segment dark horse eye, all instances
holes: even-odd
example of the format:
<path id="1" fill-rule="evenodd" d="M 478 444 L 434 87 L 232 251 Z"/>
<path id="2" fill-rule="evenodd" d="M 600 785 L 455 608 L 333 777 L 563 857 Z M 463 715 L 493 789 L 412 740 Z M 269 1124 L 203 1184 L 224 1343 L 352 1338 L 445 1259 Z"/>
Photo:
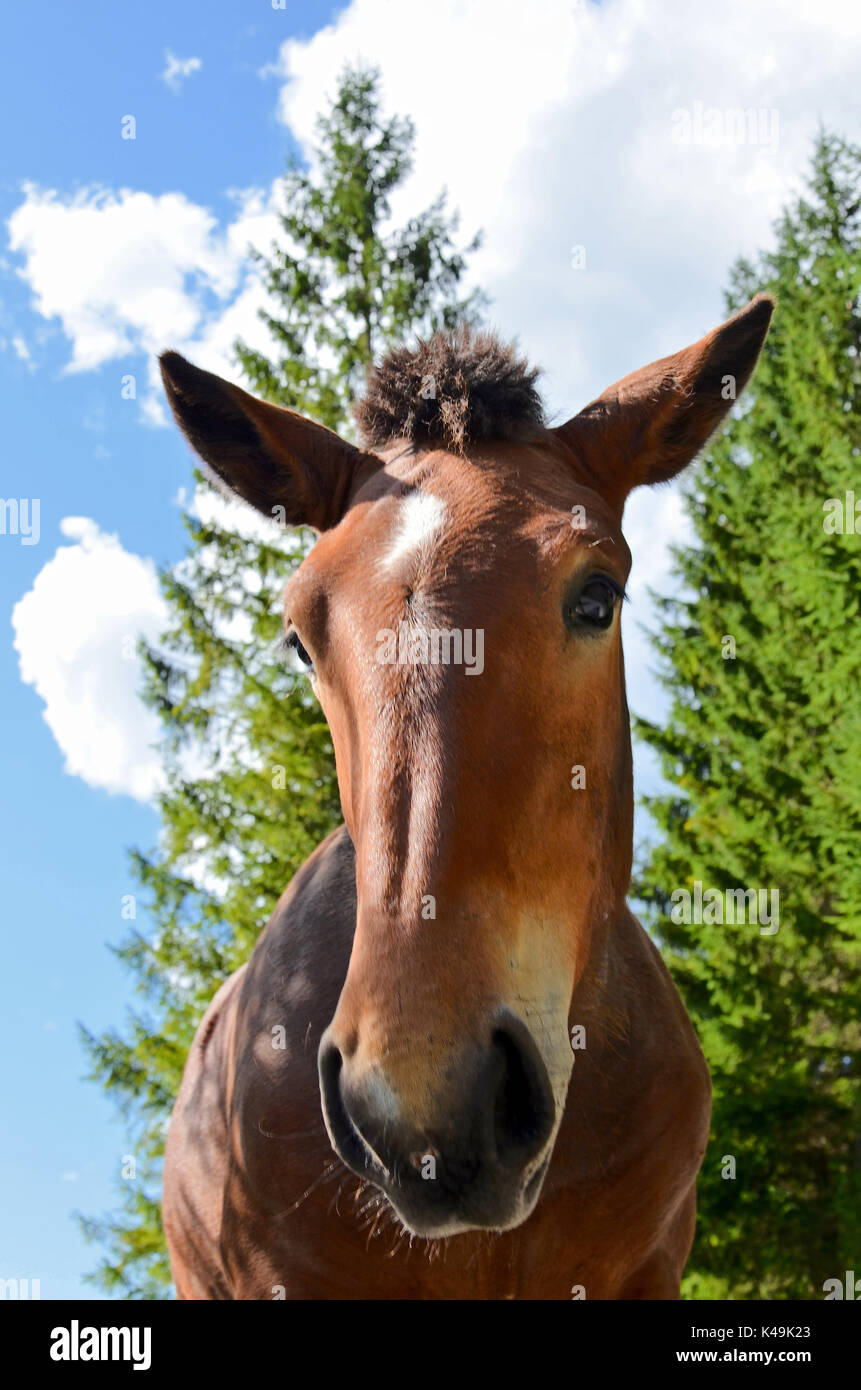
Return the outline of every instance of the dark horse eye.
<path id="1" fill-rule="evenodd" d="M 313 669 L 313 663 L 307 651 L 301 642 L 294 628 L 287 635 L 284 640 L 284 646 L 288 649 L 295 652 L 301 663 L 308 669 Z"/>
<path id="2" fill-rule="evenodd" d="M 575 599 L 565 604 L 565 615 L 567 626 L 581 629 L 587 627 L 605 630 L 610 627 L 618 600 L 621 594 L 617 585 L 607 577 L 598 575 L 588 579 Z"/>

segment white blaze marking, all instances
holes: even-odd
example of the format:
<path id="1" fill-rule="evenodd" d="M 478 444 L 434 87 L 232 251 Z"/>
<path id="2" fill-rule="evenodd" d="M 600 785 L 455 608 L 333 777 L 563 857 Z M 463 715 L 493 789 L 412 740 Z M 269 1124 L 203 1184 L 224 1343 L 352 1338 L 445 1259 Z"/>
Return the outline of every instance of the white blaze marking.
<path id="1" fill-rule="evenodd" d="M 445 520 L 445 504 L 433 494 L 417 491 L 408 496 L 401 505 L 398 529 L 385 558 L 385 563 L 390 566 L 395 564 L 408 554 L 414 554 L 417 561 L 421 561 L 428 555 L 432 541 Z"/>

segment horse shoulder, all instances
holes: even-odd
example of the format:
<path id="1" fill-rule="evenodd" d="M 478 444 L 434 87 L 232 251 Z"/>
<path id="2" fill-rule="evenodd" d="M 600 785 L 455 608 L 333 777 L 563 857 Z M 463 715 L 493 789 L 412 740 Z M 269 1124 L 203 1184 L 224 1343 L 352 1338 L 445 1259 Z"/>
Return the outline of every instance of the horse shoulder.
<path id="1" fill-rule="evenodd" d="M 334 1011 L 347 966 L 355 922 L 355 876 L 353 848 L 343 826 L 323 841 L 291 880 L 246 963 L 219 988 L 200 1024 L 191 1047 L 170 1125 L 165 1157 L 163 1217 L 178 1294 L 188 1298 L 235 1298 L 234 1272 L 225 1258 L 225 1226 L 231 1229 L 239 1212 L 245 1221 L 282 1200 L 281 1186 L 301 1171 L 302 1130 L 312 1131 L 315 1163 L 318 1149 L 331 1155 L 320 1112 L 316 1073 L 316 1052 L 319 1036 Z"/>
<path id="2" fill-rule="evenodd" d="M 210 1003 L 193 1040 L 170 1121 L 165 1150 L 162 1218 L 179 1298 L 227 1298 L 221 1279 L 218 1253 L 223 1185 L 227 1163 L 227 1080 L 229 1068 L 229 1045 L 241 984 L 246 969 L 244 965 L 223 983 Z"/>

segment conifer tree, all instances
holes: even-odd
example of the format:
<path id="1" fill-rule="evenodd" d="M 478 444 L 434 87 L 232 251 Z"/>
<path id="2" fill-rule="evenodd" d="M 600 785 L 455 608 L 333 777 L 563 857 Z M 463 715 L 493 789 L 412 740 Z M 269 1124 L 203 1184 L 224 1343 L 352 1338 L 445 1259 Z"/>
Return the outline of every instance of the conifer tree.
<path id="1" fill-rule="evenodd" d="M 128 1297 L 166 1297 L 170 1278 L 160 1219 L 160 1171 L 166 1125 L 197 1024 L 220 983 L 245 960 L 288 880 L 321 839 L 341 820 L 329 732 L 307 683 L 277 655 L 284 583 L 307 550 L 311 532 L 235 531 L 202 475 L 197 474 L 196 506 L 184 516 L 191 544 L 184 562 L 160 575 L 171 623 L 158 646 L 143 646 L 146 702 L 161 716 L 167 788 L 158 801 L 162 835 L 155 851 L 132 854 L 135 878 L 148 896 L 155 932 L 133 931 L 117 952 L 132 973 L 145 1008 L 133 1011 L 125 1027 L 96 1036 L 82 1029 L 93 1077 L 114 1094 L 134 1143 L 129 1146 L 122 1210 L 99 1220 L 81 1218 L 84 1232 L 106 1249 L 92 1282 Z M 346 69 L 331 110 L 319 118 L 315 157 L 309 170 L 291 161 L 284 179 L 279 242 L 267 252 L 254 252 L 276 313 L 263 314 L 273 341 L 272 359 L 238 341 L 235 351 L 250 390 L 350 436 L 350 406 L 370 362 L 396 341 L 478 318 L 483 295 L 457 296 L 468 253 L 455 245 L 457 220 L 446 213 L 444 195 L 402 228 L 390 229 L 389 195 L 409 174 L 414 131 L 406 118 L 383 119 L 375 71 Z"/>
<path id="2" fill-rule="evenodd" d="M 861 1240 L 861 1115 L 859 1111 L 857 990 L 861 920 L 861 504 L 861 426 L 858 412 L 861 381 L 861 150 L 826 132 L 817 141 L 808 187 L 779 220 L 774 251 L 734 267 L 727 304 L 733 310 L 760 289 L 774 293 L 778 308 L 752 386 L 726 429 L 695 471 L 685 497 L 698 543 L 674 551 L 681 598 L 660 600 L 659 669 L 673 702 L 666 728 L 637 720 L 636 732 L 659 753 L 670 791 L 645 801 L 661 833 L 647 850 L 634 884 L 698 1031 L 714 1081 L 714 1114 L 711 1138 L 698 1188 L 699 1228 L 684 1288 L 687 1297 L 816 1299 L 826 1280 L 856 1269 Z M 713 897 L 700 922 L 680 920 L 698 881 L 701 893 L 737 889 L 779 891 L 779 923 L 729 923 Z"/>

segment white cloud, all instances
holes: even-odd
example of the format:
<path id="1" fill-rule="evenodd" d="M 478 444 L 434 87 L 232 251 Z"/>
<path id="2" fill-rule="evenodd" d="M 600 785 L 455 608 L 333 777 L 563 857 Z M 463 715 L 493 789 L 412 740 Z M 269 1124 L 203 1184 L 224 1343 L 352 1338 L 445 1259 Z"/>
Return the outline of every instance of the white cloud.
<path id="1" fill-rule="evenodd" d="M 74 543 L 59 548 L 37 575 L 31 588 L 14 607 L 12 618 L 22 680 L 32 685 L 45 704 L 44 717 L 64 757 L 65 771 L 109 792 L 124 792 L 142 801 L 150 798 L 161 784 L 161 766 L 153 747 L 159 735 L 159 721 L 139 702 L 140 664 L 133 651 L 139 633 L 154 641 L 165 626 L 166 612 L 153 563 L 124 550 L 117 536 L 101 532 L 94 521 L 83 517 L 67 517 L 61 524 L 62 533 Z"/>
<path id="2" fill-rule="evenodd" d="M 179 92 L 185 78 L 202 69 L 202 60 L 197 57 L 191 57 L 187 59 L 178 59 L 169 48 L 165 53 L 166 66 L 161 75 L 162 81 L 175 92 Z"/>
<path id="3" fill-rule="evenodd" d="M 153 562 L 125 550 L 116 535 L 103 533 L 89 517 L 66 517 L 60 531 L 74 544 L 58 548 L 12 611 L 21 678 L 44 700 L 44 717 L 64 758 L 64 770 L 93 786 L 147 801 L 163 786 L 163 770 L 157 750 L 161 725 L 139 700 L 141 672 L 135 649 L 139 635 L 155 643 L 169 621 Z M 238 501 L 199 487 L 190 501 L 190 511 L 202 521 L 272 544 L 281 541 L 287 553 L 298 544 L 294 532 L 286 532 Z M 212 775 L 228 756 L 236 755 L 237 742 L 226 737 L 213 750 L 187 749 L 182 764 L 187 776 Z M 232 640 L 250 640 L 250 621 L 238 610 L 230 623 L 221 625 L 222 634 Z M 214 549 L 204 548 L 197 558 L 201 565 L 216 568 L 220 559 Z M 189 577 L 186 559 L 176 565 L 178 578 Z M 258 576 L 249 572 L 244 579 L 251 589 Z M 177 502 L 188 504 L 184 492 Z"/>
<path id="4" fill-rule="evenodd" d="M 150 351 L 167 336 L 190 337 L 204 316 L 199 286 L 224 298 L 235 288 L 240 268 L 209 212 L 175 192 L 156 197 L 145 192 L 86 190 L 66 199 L 53 192 L 26 185 L 25 199 L 8 219 L 10 247 L 27 258 L 21 274 L 34 291 L 36 311 L 46 318 L 59 317 L 66 335 L 73 344 L 72 371 L 88 370 L 134 351 Z"/>
<path id="5" fill-rule="evenodd" d="M 249 242 L 267 246 L 278 230 L 272 197 L 253 190 L 236 193 L 237 216 L 221 229 L 212 213 L 175 192 L 158 196 L 126 189 L 118 193 L 89 189 L 69 197 L 30 185 L 8 222 L 10 248 L 25 257 L 20 274 L 34 292 L 33 308 L 45 319 L 58 318 L 73 350 L 67 371 L 82 372 L 133 354 L 146 354 L 149 391 L 141 400 L 141 414 L 148 424 L 166 423 L 155 355 L 169 346 L 188 353 L 203 366 L 236 376 L 231 364 L 232 334 L 242 332 L 251 343 L 260 345 L 268 340 L 255 311 L 265 298 L 246 255 Z"/>

